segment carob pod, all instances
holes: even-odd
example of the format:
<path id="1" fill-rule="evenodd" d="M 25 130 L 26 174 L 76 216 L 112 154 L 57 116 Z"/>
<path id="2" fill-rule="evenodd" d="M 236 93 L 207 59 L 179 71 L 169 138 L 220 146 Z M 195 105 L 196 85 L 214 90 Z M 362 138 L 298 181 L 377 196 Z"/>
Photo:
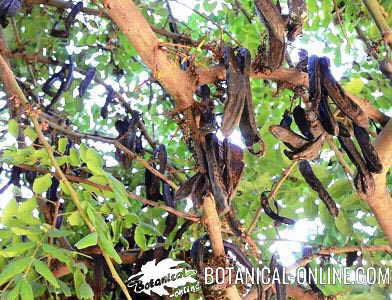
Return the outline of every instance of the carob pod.
<path id="1" fill-rule="evenodd" d="M 297 134 L 291 130 L 286 128 L 279 125 L 273 125 L 269 127 L 269 131 L 278 139 L 286 144 L 290 149 L 295 150 L 300 149 L 309 143 L 310 142 L 303 137 Z"/>
<path id="2" fill-rule="evenodd" d="M 368 171 L 365 160 L 363 159 L 361 155 L 358 151 L 353 142 L 350 138 L 338 137 L 338 139 L 341 145 L 351 161 L 357 168 L 357 174 L 354 179 L 354 184 L 357 190 L 362 197 L 370 196 L 374 194 L 375 188 L 375 184 L 374 179 L 370 172 Z"/>
<path id="3" fill-rule="evenodd" d="M 366 129 L 365 129 L 354 124 L 353 126 L 354 128 L 354 134 L 357 140 L 362 152 L 364 158 L 366 162 L 366 165 L 369 171 L 373 173 L 381 173 L 383 168 L 382 164 L 380 160 L 377 152 L 372 144 L 370 140 L 369 134 Z"/>
<path id="4" fill-rule="evenodd" d="M 186 198 L 191 195 L 191 194 L 194 190 L 197 183 L 200 179 L 204 175 L 200 173 L 196 173 L 196 174 L 187 180 L 187 181 L 180 185 L 180 186 L 176 192 L 175 193 L 175 200 L 181 200 Z"/>
<path id="5" fill-rule="evenodd" d="M 8 24 L 8 20 L 5 18 L 11 16 L 15 16 L 17 12 L 21 7 L 22 5 L 22 1 L 20 0 L 0 0 L 0 23 L 4 29 Z"/>
<path id="6" fill-rule="evenodd" d="M 348 267 L 352 267 L 354 263 L 358 258 L 359 256 L 358 257 L 358 252 L 356 251 L 351 251 L 353 252 L 348 252 L 346 255 L 346 266 Z"/>
<path id="7" fill-rule="evenodd" d="M 145 171 L 145 178 L 146 198 L 154 201 L 158 201 L 162 199 L 162 196 L 160 192 L 160 179 L 152 173 L 147 169 Z M 152 164 L 153 167 L 155 167 L 155 164 Z"/>
<path id="8" fill-rule="evenodd" d="M 67 16 L 64 22 L 66 27 L 67 31 L 69 31 L 75 20 L 77 14 L 82 10 L 83 6 L 83 2 L 81 1 L 79 2 L 73 6 L 70 12 Z"/>
<path id="9" fill-rule="evenodd" d="M 317 112 L 319 104 L 320 104 L 322 91 L 320 68 L 320 62 L 318 57 L 314 55 L 313 55 L 308 59 L 309 93 L 309 99 L 312 107 L 311 108 L 312 110 Z"/>
<path id="10" fill-rule="evenodd" d="M 284 152 L 289 159 L 294 160 L 311 160 L 316 159 L 319 155 L 323 145 L 325 141 L 326 134 L 324 133 L 319 136 L 315 141 L 309 142 L 301 148 L 295 150 L 291 152 L 286 150 Z"/>
<path id="11" fill-rule="evenodd" d="M 233 48 L 229 46 L 225 46 L 224 53 L 224 59 L 226 71 L 227 95 L 227 99 L 225 103 L 222 125 L 221 130 L 225 136 L 230 136 L 234 130 L 239 125 L 242 114 L 244 107 L 246 94 L 245 87 L 244 73 L 240 72 L 238 62 L 236 58 L 235 52 Z"/>
<path id="12" fill-rule="evenodd" d="M 311 131 L 311 125 L 309 121 L 306 117 L 306 113 L 304 109 L 299 105 L 298 105 L 293 109 L 293 114 L 294 120 L 300 131 L 306 138 L 310 140 L 314 140 L 315 137 L 313 135 Z"/>
<path id="13" fill-rule="evenodd" d="M 228 195 L 223 181 L 222 172 L 221 168 L 219 164 L 219 143 L 217 137 L 211 133 L 206 136 L 206 151 L 205 151 L 208 167 L 208 172 L 211 185 L 215 201 L 216 201 L 218 209 L 220 213 L 224 213 L 229 210 L 228 199 Z"/>
<path id="14" fill-rule="evenodd" d="M 167 166 L 167 153 L 165 145 L 161 144 L 158 147 L 158 151 L 157 155 L 159 160 L 159 169 L 160 173 L 164 174 L 166 170 Z"/>
<path id="15" fill-rule="evenodd" d="M 56 81 L 62 81 L 64 77 L 64 73 L 62 68 L 61 71 L 58 72 L 53 74 L 43 85 L 42 89 L 45 94 L 52 97 L 56 94 L 55 92 L 51 91 L 51 89 Z"/>
<path id="16" fill-rule="evenodd" d="M 285 22 L 277 6 L 270 0 L 256 0 L 255 3 L 257 11 L 268 30 L 269 44 L 269 49 L 267 59 L 267 66 L 270 71 L 273 71 L 279 68 L 283 63 L 285 55 L 286 48 L 285 39 L 285 33 L 286 29 Z"/>
<path id="17" fill-rule="evenodd" d="M 289 225 L 294 225 L 295 223 L 295 221 L 291 219 L 281 216 L 274 212 L 269 205 L 268 201 L 268 197 L 265 196 L 265 192 L 260 195 L 260 201 L 265 213 L 271 218 L 277 222 Z"/>
<path id="18" fill-rule="evenodd" d="M 339 134 L 339 126 L 332 113 L 328 103 L 328 97 L 323 90 L 320 103 L 318 107 L 318 113 L 319 119 L 324 129 L 330 134 L 334 136 L 338 136 Z"/>
<path id="19" fill-rule="evenodd" d="M 228 201 L 230 205 L 231 200 L 235 195 L 240 180 L 244 169 L 243 155 L 243 151 L 240 147 L 229 142 L 228 139 L 224 139 L 223 144 L 223 177 L 226 188 L 229 197 Z"/>
<path id="20" fill-rule="evenodd" d="M 286 109 L 283 115 L 282 119 L 279 125 L 284 128 L 289 129 L 290 129 L 292 122 L 292 118 L 289 111 L 287 110 Z"/>
<path id="21" fill-rule="evenodd" d="M 312 189 L 317 192 L 321 200 L 323 201 L 331 215 L 336 217 L 339 213 L 338 207 L 336 205 L 334 201 L 322 184 L 313 172 L 313 171 L 309 162 L 305 160 L 303 160 L 299 162 L 299 170 L 301 174 L 304 178 L 305 180 Z"/>
<path id="22" fill-rule="evenodd" d="M 348 97 L 340 85 L 336 81 L 332 75 L 329 68 L 329 62 L 327 58 L 323 57 L 319 59 L 319 63 L 320 69 L 322 73 L 322 84 L 328 94 L 341 111 L 353 121 L 357 125 L 364 128 L 368 128 L 368 119 L 364 111 L 354 102 Z"/>
<path id="23" fill-rule="evenodd" d="M 245 144 L 248 148 L 249 152 L 255 155 L 263 155 L 265 151 L 265 146 L 263 141 L 261 137 L 258 132 L 255 119 L 252 96 L 250 83 L 249 76 L 250 78 L 251 62 L 251 56 L 249 50 L 245 48 L 239 48 L 237 58 L 239 60 L 239 64 L 242 71 L 244 75 L 244 83 L 245 87 L 246 97 L 242 114 L 239 125 L 240 131 Z M 260 143 L 260 150 L 256 152 L 251 147 L 257 143 Z"/>
<path id="24" fill-rule="evenodd" d="M 224 246 L 226 253 L 229 251 L 234 255 L 237 261 L 251 272 L 253 267 L 246 255 L 244 255 L 242 251 L 235 245 L 229 242 L 225 241 L 223 241 Z"/>
<path id="25" fill-rule="evenodd" d="M 264 151 L 264 146 L 257 130 L 253 108 L 253 104 L 249 78 L 250 74 L 251 57 L 250 52 L 244 48 L 237 49 L 237 55 L 232 47 L 226 46 L 225 49 L 225 56 L 224 58 L 226 70 L 227 94 L 228 96 L 225 105 L 221 130 L 226 138 L 231 135 L 235 128 L 239 127 L 245 144 L 252 153 L 257 154 L 262 154 Z M 252 152 L 251 146 L 259 142 L 261 142 L 262 149 L 257 153 Z"/>
<path id="26" fill-rule="evenodd" d="M 207 84 L 202 86 L 197 89 L 196 93 L 200 98 L 201 96 L 202 100 L 199 105 L 200 117 L 200 123 L 199 129 L 205 132 L 210 132 L 216 130 L 218 128 L 214 112 L 214 103 L 212 99 L 210 97 L 210 89 Z"/>
<path id="27" fill-rule="evenodd" d="M 270 271 L 273 275 L 276 271 L 278 273 L 279 279 L 274 281 L 275 288 L 276 292 L 276 300 L 286 300 L 286 286 L 287 285 L 283 284 L 284 278 L 284 271 L 283 267 L 277 260 L 276 254 L 275 254 L 271 256 L 270 267 Z"/>
<path id="28" fill-rule="evenodd" d="M 173 194 L 174 194 L 172 189 L 167 183 L 163 183 L 163 198 L 167 206 L 174 208 L 176 207 L 176 201 Z M 169 213 L 167 217 L 166 218 L 166 226 L 164 231 L 163 236 L 167 237 L 175 228 L 177 224 L 177 216 L 170 213 Z"/>
<path id="29" fill-rule="evenodd" d="M 113 88 L 110 85 L 107 89 L 107 95 L 104 106 L 101 109 L 100 113 L 102 118 L 105 119 L 108 117 L 108 105 L 113 102 L 114 97 L 115 93 Z"/>
<path id="30" fill-rule="evenodd" d="M 59 76 L 58 74 L 57 78 L 62 81 L 59 88 L 53 97 L 50 103 L 46 108 L 48 110 L 56 103 L 62 94 L 63 92 L 67 91 L 70 87 L 73 81 L 73 74 L 75 69 L 74 58 L 70 54 L 69 59 L 69 64 L 63 66 L 62 71 L 61 69 Z M 55 82 L 51 82 L 52 85 Z"/>
<path id="31" fill-rule="evenodd" d="M 96 73 L 96 68 L 94 67 L 89 67 L 89 68 L 86 73 L 84 80 L 80 83 L 79 88 L 79 95 L 80 97 L 84 97 L 90 84 L 94 78 Z"/>

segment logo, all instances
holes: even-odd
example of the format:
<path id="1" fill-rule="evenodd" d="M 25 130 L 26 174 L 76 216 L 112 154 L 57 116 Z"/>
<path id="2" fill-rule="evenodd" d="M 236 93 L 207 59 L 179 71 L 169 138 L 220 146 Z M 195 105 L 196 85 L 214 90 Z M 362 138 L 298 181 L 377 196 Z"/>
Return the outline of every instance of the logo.
<path id="1" fill-rule="evenodd" d="M 200 288 L 198 282 L 195 278 L 196 272 L 195 270 L 187 270 L 183 267 L 174 268 L 182 264 L 187 264 L 183 261 L 177 261 L 170 258 L 166 258 L 156 264 L 156 260 L 148 262 L 142 266 L 140 272 L 129 277 L 127 281 L 127 286 L 133 289 L 135 293 L 144 293 L 148 295 L 152 292 L 160 296 L 169 295 L 171 297 L 190 292 L 195 292 Z M 172 295 L 164 288 L 166 287 L 176 289 L 187 286 L 187 287 L 180 291 L 175 291 Z M 187 284 L 189 284 L 193 287 L 188 287 Z"/>

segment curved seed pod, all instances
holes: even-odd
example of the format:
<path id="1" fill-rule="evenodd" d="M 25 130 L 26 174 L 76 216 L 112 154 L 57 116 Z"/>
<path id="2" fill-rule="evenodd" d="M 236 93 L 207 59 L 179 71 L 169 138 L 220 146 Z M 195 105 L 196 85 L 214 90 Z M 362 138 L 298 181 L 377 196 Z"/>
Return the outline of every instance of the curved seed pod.
<path id="1" fill-rule="evenodd" d="M 348 267 L 352 267 L 354 263 L 358 258 L 358 254 L 357 251 L 352 251 L 354 252 L 348 252 L 346 255 L 346 266 Z"/>
<path id="2" fill-rule="evenodd" d="M 283 64 L 286 47 L 285 40 L 285 33 L 286 29 L 285 22 L 277 6 L 270 0 L 256 0 L 255 3 L 257 12 L 260 16 L 263 22 L 266 26 L 268 30 L 269 42 L 269 48 L 267 62 L 268 67 L 272 72 L 278 68 Z"/>
<path id="3" fill-rule="evenodd" d="M 286 286 L 282 283 L 284 280 L 284 273 L 283 266 L 279 263 L 278 263 L 276 254 L 274 254 L 271 259 L 270 266 L 270 270 L 273 275 L 277 270 L 279 276 L 279 280 L 275 280 L 276 300 L 286 300 Z"/>
<path id="4" fill-rule="evenodd" d="M 140 135 L 136 137 L 135 144 L 135 153 L 142 155 L 144 155 L 144 152 L 142 139 L 142 135 Z"/>
<path id="5" fill-rule="evenodd" d="M 108 115 L 108 104 L 104 103 L 106 104 L 101 108 L 100 114 L 103 119 L 107 119 Z"/>
<path id="6" fill-rule="evenodd" d="M 321 85 L 321 79 L 319 59 L 317 56 L 313 55 L 308 59 L 308 63 L 309 85 L 309 99 L 312 105 L 312 110 L 317 111 L 318 109 L 319 104 L 321 100 L 321 92 L 322 94 Z"/>
<path id="7" fill-rule="evenodd" d="M 167 153 L 165 145 L 161 144 L 160 144 L 158 148 L 158 152 L 159 166 L 159 170 L 163 175 L 166 170 L 167 166 Z"/>
<path id="8" fill-rule="evenodd" d="M 343 113 L 348 116 L 351 120 L 359 126 L 364 128 L 368 128 L 368 119 L 364 111 L 354 102 L 346 95 L 344 91 L 341 87 L 336 81 L 330 72 L 328 60 L 325 58 L 320 58 L 320 66 L 322 73 L 322 84 L 328 93 L 328 94 Z"/>
<path id="9" fill-rule="evenodd" d="M 235 128 L 237 128 L 240 122 L 245 102 L 245 86 L 244 75 L 240 72 L 235 54 L 233 48 L 226 46 L 224 58 L 226 70 L 227 98 L 225 104 L 222 125 L 221 129 L 223 133 L 226 137 L 231 135 Z"/>
<path id="10" fill-rule="evenodd" d="M 338 137 L 338 139 L 341 145 L 354 165 L 356 166 L 357 170 L 357 174 L 354 180 L 354 184 L 357 190 L 362 197 L 365 197 L 373 195 L 375 190 L 375 183 L 373 177 L 367 168 L 366 163 L 350 138 Z"/>
<path id="11" fill-rule="evenodd" d="M 318 108 L 320 109 L 318 111 L 319 119 L 324 129 L 330 134 L 336 136 L 339 134 L 339 127 L 330 109 L 328 102 L 327 95 L 323 94 Z"/>
<path id="12" fill-rule="evenodd" d="M 250 83 L 249 79 L 251 66 L 251 56 L 249 50 L 245 48 L 240 48 L 238 51 L 237 60 L 239 60 L 239 64 L 242 72 L 244 75 L 244 80 L 245 94 L 246 100 L 244 104 L 243 110 L 239 125 L 240 131 L 245 144 L 247 146 L 251 153 L 258 155 L 263 155 L 265 149 L 264 143 L 261 138 L 258 132 L 255 119 L 254 112 L 252 96 Z M 260 149 L 259 153 L 253 153 L 250 147 L 260 142 Z"/>
<path id="13" fill-rule="evenodd" d="M 204 262 L 204 257 L 206 250 L 207 250 L 205 245 L 208 239 L 206 235 L 202 237 L 193 242 L 190 252 L 190 255 L 192 259 L 193 265 L 194 265 L 200 270 L 204 269 L 203 268 Z"/>
<path id="14" fill-rule="evenodd" d="M 87 71 L 84 79 L 79 86 L 79 95 L 80 97 L 84 97 L 90 84 L 94 78 L 95 77 L 96 69 L 95 67 L 90 67 Z"/>
<path id="15" fill-rule="evenodd" d="M 74 58 L 73 56 L 69 56 L 69 61 L 70 61 L 68 65 L 67 66 L 67 74 L 65 78 L 64 83 L 62 90 L 65 91 L 69 89 L 73 81 L 73 74 L 75 69 Z M 60 88 L 61 90 L 61 87 Z"/>
<path id="16" fill-rule="evenodd" d="M 195 182 L 194 187 L 191 194 L 191 199 L 193 203 L 196 208 L 200 207 L 205 196 L 206 195 L 211 191 L 211 187 L 209 183 L 208 179 L 205 174 L 201 174 L 201 175 L 197 181 Z"/>
<path id="17" fill-rule="evenodd" d="M 302 148 L 303 147 L 309 143 L 309 141 L 304 138 L 303 137 L 284 127 L 277 125 L 273 125 L 269 127 L 269 131 L 278 139 L 286 144 L 293 150 Z"/>
<path id="18" fill-rule="evenodd" d="M 224 247 L 226 252 L 230 251 L 235 257 L 238 262 L 246 268 L 251 271 L 253 267 L 246 255 L 244 255 L 242 251 L 235 245 L 229 242 L 225 241 L 223 241 Z"/>
<path id="19" fill-rule="evenodd" d="M 48 95 L 53 97 L 55 94 L 51 89 L 56 81 L 62 81 L 63 79 L 62 75 L 62 71 L 60 71 L 58 72 L 53 74 L 43 85 L 42 89 L 44 93 Z"/>
<path id="20" fill-rule="evenodd" d="M 362 151 L 363 156 L 365 159 L 368 170 L 373 173 L 381 173 L 383 168 L 382 164 L 380 160 L 377 152 L 372 144 L 370 140 L 369 134 L 366 129 L 365 129 L 354 124 L 354 134 Z"/>
<path id="21" fill-rule="evenodd" d="M 280 123 L 280 126 L 286 128 L 286 129 L 290 129 L 292 122 L 292 118 L 289 111 L 287 110 L 286 109 L 283 115 L 282 119 Z"/>
<path id="22" fill-rule="evenodd" d="M 260 197 L 261 205 L 263 208 L 265 213 L 272 219 L 280 223 L 291 225 L 295 224 L 295 221 L 291 219 L 281 216 L 274 212 L 270 207 L 268 202 L 268 198 L 262 193 Z"/>
<path id="23" fill-rule="evenodd" d="M 298 105 L 293 109 L 293 114 L 294 120 L 300 131 L 307 139 L 311 140 L 315 139 L 310 129 L 311 127 L 309 120 L 306 117 L 306 113 L 304 109 L 299 105 Z"/>
<path id="24" fill-rule="evenodd" d="M 27 171 L 25 174 L 25 178 L 28 183 L 32 186 L 35 179 L 37 175 L 37 172 L 33 171 Z"/>
<path id="25" fill-rule="evenodd" d="M 167 206 L 175 208 L 176 206 L 176 202 L 173 196 L 173 191 L 169 185 L 165 183 L 163 185 L 163 198 Z M 163 234 L 163 236 L 167 237 L 175 228 L 177 224 L 177 216 L 173 215 L 174 214 L 169 214 L 166 218 L 166 225 L 165 230 Z"/>
<path id="26" fill-rule="evenodd" d="M 241 148 L 229 142 L 226 138 L 223 143 L 223 156 L 224 166 L 223 173 L 224 183 L 226 187 L 226 190 L 229 196 L 229 202 L 235 195 L 239 182 L 241 178 L 244 167 L 243 156 L 243 152 Z"/>
<path id="27" fill-rule="evenodd" d="M 336 205 L 334 201 L 317 177 L 314 174 L 310 164 L 308 161 L 302 160 L 299 164 L 299 170 L 305 180 L 312 189 L 317 192 L 320 198 L 324 203 L 328 209 L 331 215 L 336 217 L 339 213 L 338 207 Z"/>
<path id="28" fill-rule="evenodd" d="M 228 200 L 228 196 L 223 180 L 221 172 L 222 171 L 219 165 L 219 161 L 217 160 L 217 156 L 219 159 L 219 145 L 217 137 L 213 134 L 208 134 L 206 137 L 206 146 L 207 148 L 205 152 L 207 160 L 209 177 L 214 197 L 217 204 L 218 209 L 221 213 L 225 212 L 229 209 Z"/>
<path id="29" fill-rule="evenodd" d="M 321 134 L 315 141 L 307 143 L 306 145 L 299 149 L 293 152 L 285 151 L 283 152 L 292 160 L 312 160 L 317 158 L 320 154 L 320 152 L 325 141 L 326 134 Z"/>
<path id="30" fill-rule="evenodd" d="M 175 193 L 175 200 L 181 200 L 186 198 L 191 195 L 192 192 L 197 184 L 197 183 L 203 175 L 201 173 L 197 173 L 197 174 L 188 179 L 185 183 L 181 184 L 179 188 Z"/>
<path id="31" fill-rule="evenodd" d="M 160 178 L 159 178 L 153 174 L 147 169 L 145 171 L 145 178 L 146 198 L 154 201 L 158 201 L 162 199 L 162 196 L 160 192 L 160 182 L 161 184 Z"/>
<path id="32" fill-rule="evenodd" d="M 73 24 L 77 14 L 80 12 L 83 7 L 83 2 L 79 2 L 73 6 L 71 10 L 71 11 L 66 18 L 64 23 L 66 28 L 68 32 Z"/>
<path id="33" fill-rule="evenodd" d="M 56 21 L 53 26 L 51 30 L 51 31 L 50 35 L 57 38 L 61 38 L 65 39 L 68 38 L 69 34 L 69 32 L 68 30 L 60 29 L 60 21 Z"/>

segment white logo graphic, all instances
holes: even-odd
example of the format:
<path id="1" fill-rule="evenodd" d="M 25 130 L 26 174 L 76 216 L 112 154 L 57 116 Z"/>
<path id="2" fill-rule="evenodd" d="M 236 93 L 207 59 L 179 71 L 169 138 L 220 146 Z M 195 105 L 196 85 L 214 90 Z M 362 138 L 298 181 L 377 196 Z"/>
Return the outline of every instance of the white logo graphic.
<path id="1" fill-rule="evenodd" d="M 175 288 L 184 287 L 187 283 L 196 284 L 199 282 L 193 277 L 197 272 L 194 270 L 186 270 L 183 267 L 173 268 L 186 262 L 182 261 L 177 261 L 170 258 L 165 258 L 157 264 L 155 259 L 143 265 L 140 272 L 129 277 L 126 285 L 134 289 L 135 293 L 144 293 L 149 295 L 153 292 L 160 296 L 169 295 L 169 294 L 164 287 Z"/>

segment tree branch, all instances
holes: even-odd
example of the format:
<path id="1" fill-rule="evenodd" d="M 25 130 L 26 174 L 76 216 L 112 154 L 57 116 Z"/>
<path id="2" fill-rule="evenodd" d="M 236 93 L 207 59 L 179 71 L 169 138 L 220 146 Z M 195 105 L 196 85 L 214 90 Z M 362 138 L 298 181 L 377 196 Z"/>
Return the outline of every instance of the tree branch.
<path id="1" fill-rule="evenodd" d="M 103 0 L 103 2 L 111 19 L 116 23 L 132 44 L 144 62 L 152 71 L 154 78 L 158 80 L 175 101 L 178 109 L 185 109 L 191 106 L 194 102 L 193 97 L 193 93 L 196 83 L 196 77 L 189 72 L 182 71 L 179 66 L 178 62 L 172 61 L 167 57 L 165 52 L 160 49 L 159 42 L 149 24 L 132 1 L 125 1 Z"/>

